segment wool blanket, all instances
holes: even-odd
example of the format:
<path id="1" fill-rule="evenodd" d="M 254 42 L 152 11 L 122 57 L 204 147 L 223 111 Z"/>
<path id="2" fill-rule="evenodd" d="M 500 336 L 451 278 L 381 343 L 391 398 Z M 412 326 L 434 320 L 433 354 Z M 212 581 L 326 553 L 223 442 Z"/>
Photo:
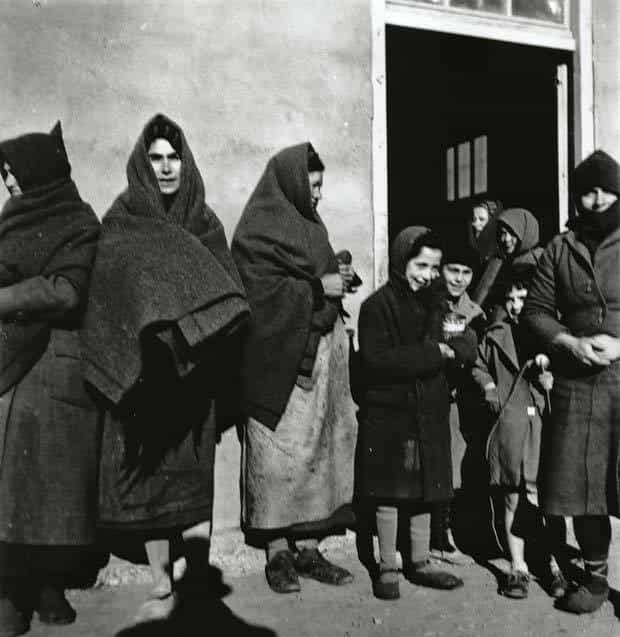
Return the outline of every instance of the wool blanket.
<path id="1" fill-rule="evenodd" d="M 173 345 L 175 359 L 180 363 L 179 373 L 191 370 L 191 360 L 200 356 L 196 347 L 208 340 L 235 331 L 248 316 L 248 306 L 242 284 L 229 251 L 221 222 L 205 202 L 203 181 L 182 131 L 175 123 L 160 115 L 171 126 L 176 128 L 180 134 L 182 165 L 180 187 L 170 208 L 165 206 L 154 171 L 150 163 L 146 141 L 149 122 L 138 140 L 127 166 L 128 188 L 115 201 L 103 219 L 102 232 L 92 277 L 91 292 L 83 331 L 85 378 L 113 403 L 118 403 L 139 378 L 142 370 L 141 341 L 149 330 L 163 332 L 164 342 Z"/>
<path id="2" fill-rule="evenodd" d="M 307 164 L 309 143 L 304 143 L 284 149 L 270 160 L 243 212 L 232 241 L 232 253 L 246 288 L 252 311 L 252 316 L 242 364 L 243 407 L 246 414 L 273 430 L 284 412 L 298 377 L 303 360 L 305 369 L 312 368 L 321 334 L 329 333 L 338 316 L 339 304 L 324 299 L 320 279 L 325 273 L 338 271 L 337 261 L 329 241 L 327 230 L 312 205 Z"/>
<path id="3" fill-rule="evenodd" d="M 69 179 L 36 191 L 12 197 L 5 204 L 0 215 L 0 287 L 7 287 L 36 276 L 51 277 L 62 276 L 71 283 L 81 298 L 86 290 L 95 253 L 99 228 L 99 222 L 91 207 L 81 199 L 74 182 Z M 46 321 L 18 321 L 0 318 L 0 396 L 21 380 L 39 359 L 45 350 L 50 339 L 50 324 Z"/>

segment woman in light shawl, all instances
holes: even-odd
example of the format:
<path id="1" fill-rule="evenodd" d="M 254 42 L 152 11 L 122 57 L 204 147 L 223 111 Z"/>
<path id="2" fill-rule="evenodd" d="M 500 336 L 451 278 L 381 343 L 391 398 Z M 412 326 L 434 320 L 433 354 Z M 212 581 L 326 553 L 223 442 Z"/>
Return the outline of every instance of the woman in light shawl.
<path id="1" fill-rule="evenodd" d="M 318 539 L 348 520 L 343 514 L 353 498 L 353 460 L 357 427 L 348 376 L 348 344 L 340 312 L 345 283 L 317 208 L 321 195 L 324 165 L 310 144 L 306 143 L 286 148 L 272 158 L 248 202 L 233 237 L 232 250 L 250 300 L 252 319 L 242 365 L 243 407 L 248 420 L 243 439 L 242 519 L 247 535 L 257 537 L 267 550 L 266 578 L 273 591 L 284 593 L 300 590 L 298 574 L 332 585 L 351 582 L 351 573 L 327 561 L 318 549 Z"/>
<path id="2" fill-rule="evenodd" d="M 221 223 L 205 202 L 203 182 L 180 126 L 161 114 L 148 121 L 127 164 L 128 188 L 118 197 L 104 218 L 84 330 L 85 378 L 101 395 L 106 413 L 103 436 L 99 499 L 101 528 L 143 539 L 155 582 L 150 599 L 143 607 L 140 618 L 173 609 L 176 599 L 170 557 L 170 542 L 182 539 L 182 549 L 188 564 L 184 582 L 193 586 L 206 574 L 212 508 L 216 405 L 219 413 L 227 392 L 234 390 L 233 376 L 226 371 L 235 367 L 236 334 L 249 313 L 243 288 L 229 252 Z"/>

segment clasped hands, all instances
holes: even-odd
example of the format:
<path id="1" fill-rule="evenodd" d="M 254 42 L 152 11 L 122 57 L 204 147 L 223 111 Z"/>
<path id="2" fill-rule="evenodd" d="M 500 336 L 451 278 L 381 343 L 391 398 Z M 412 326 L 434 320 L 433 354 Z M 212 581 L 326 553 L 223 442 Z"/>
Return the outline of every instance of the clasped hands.
<path id="1" fill-rule="evenodd" d="M 583 364 L 587 366 L 607 366 L 611 363 L 620 358 L 620 338 L 614 337 L 607 334 L 598 334 L 591 336 L 576 337 L 567 333 L 562 333 L 555 338 L 554 344 L 564 348 L 573 356 Z"/>

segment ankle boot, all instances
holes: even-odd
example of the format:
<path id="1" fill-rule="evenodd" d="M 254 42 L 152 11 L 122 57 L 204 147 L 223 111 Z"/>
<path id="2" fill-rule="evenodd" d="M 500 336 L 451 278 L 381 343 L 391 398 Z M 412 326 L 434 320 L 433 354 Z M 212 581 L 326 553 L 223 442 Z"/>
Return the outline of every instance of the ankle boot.
<path id="1" fill-rule="evenodd" d="M 77 614 L 66 598 L 64 581 L 62 578 L 54 576 L 45 576 L 40 579 L 37 600 L 35 609 L 42 623 L 54 625 L 66 625 L 74 622 Z"/>
<path id="2" fill-rule="evenodd" d="M 608 568 L 606 561 L 594 562 L 585 561 L 586 572 L 583 581 L 579 585 L 569 588 L 564 596 L 558 600 L 557 607 L 568 612 L 579 614 L 592 613 L 599 609 L 609 597 L 609 585 L 607 580 Z"/>
<path id="3" fill-rule="evenodd" d="M 26 633 L 30 628 L 30 621 L 32 613 L 32 608 L 29 602 L 29 598 L 27 588 L 27 582 L 25 578 L 7 577 L 2 577 L 0 580 L 0 637 L 12 637 Z"/>

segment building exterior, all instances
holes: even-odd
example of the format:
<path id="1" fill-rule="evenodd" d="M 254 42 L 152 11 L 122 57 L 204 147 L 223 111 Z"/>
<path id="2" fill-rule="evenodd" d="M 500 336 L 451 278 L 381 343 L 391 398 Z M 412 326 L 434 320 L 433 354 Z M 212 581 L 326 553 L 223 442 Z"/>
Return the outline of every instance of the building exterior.
<path id="1" fill-rule="evenodd" d="M 387 278 L 389 237 L 406 224 L 435 222 L 448 227 L 456 221 L 451 216 L 459 201 L 488 190 L 512 205 L 531 207 L 540 220 L 544 237 L 550 237 L 566 220 L 571 209 L 568 194 L 570 167 L 598 146 L 620 158 L 620 4 L 615 0 L 168 0 L 42 0 L 38 3 L 0 1 L 0 41 L 3 138 L 29 130 L 44 130 L 61 118 L 76 180 L 83 195 L 101 216 L 125 184 L 125 163 L 145 121 L 156 112 L 166 113 L 183 125 L 205 180 L 207 200 L 222 219 L 229 237 L 269 157 L 283 146 L 310 139 L 327 164 L 321 211 L 336 249 L 349 248 L 365 285 L 346 301 L 354 327 L 360 301 Z M 236 432 L 227 432 L 219 448 L 216 479 L 216 530 L 238 526 L 238 446 Z"/>

